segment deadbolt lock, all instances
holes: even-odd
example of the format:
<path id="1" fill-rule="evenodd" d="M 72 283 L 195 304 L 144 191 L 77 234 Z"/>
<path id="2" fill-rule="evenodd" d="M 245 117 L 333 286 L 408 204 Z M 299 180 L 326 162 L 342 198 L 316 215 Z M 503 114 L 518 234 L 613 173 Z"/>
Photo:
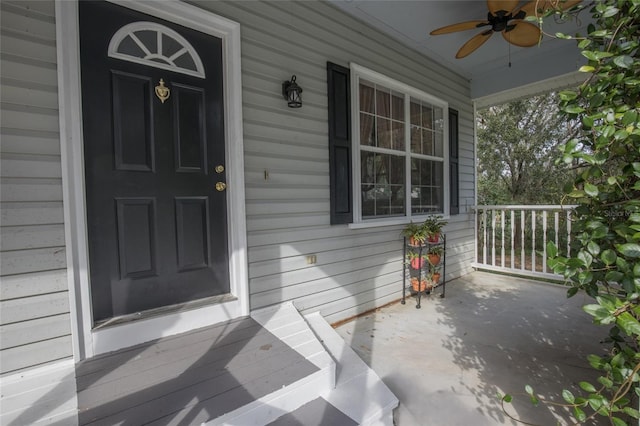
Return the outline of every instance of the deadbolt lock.
<path id="1" fill-rule="evenodd" d="M 227 186 L 226 183 L 222 182 L 217 182 L 215 185 L 216 190 L 220 192 L 224 191 L 225 190 Z"/>
<path id="2" fill-rule="evenodd" d="M 224 172 L 225 169 L 223 165 L 217 165 L 215 168 L 215 172 L 219 174 L 223 172 Z"/>

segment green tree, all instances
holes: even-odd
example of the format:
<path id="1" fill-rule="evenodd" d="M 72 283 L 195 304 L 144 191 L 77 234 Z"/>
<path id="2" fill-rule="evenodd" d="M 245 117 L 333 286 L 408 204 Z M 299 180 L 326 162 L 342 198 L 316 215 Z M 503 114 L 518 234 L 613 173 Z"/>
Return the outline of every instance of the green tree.
<path id="1" fill-rule="evenodd" d="M 557 147 L 569 138 L 575 136 L 577 131 L 576 126 L 559 114 L 557 93 L 548 93 L 492 107 L 479 111 L 477 115 L 478 159 L 478 204 L 526 204 L 559 203 L 563 192 L 563 187 L 572 180 L 572 172 L 566 164 L 556 164 L 556 159 L 560 157 Z"/>
<path id="2" fill-rule="evenodd" d="M 583 309 L 592 316 L 595 323 L 609 326 L 609 356 L 589 356 L 589 363 L 602 373 L 596 383 L 580 382 L 584 395 L 576 396 L 566 390 L 561 393 L 567 405 L 573 407 L 575 419 L 580 423 L 592 417 L 605 416 L 612 425 L 637 424 L 640 414 L 637 409 L 640 390 L 640 177 L 640 0 L 607 0 L 596 3 L 590 11 L 594 19 L 586 36 L 577 44 L 589 63 L 580 69 L 588 75 L 588 80 L 575 91 L 560 92 L 561 108 L 567 120 L 581 123 L 584 137 L 569 140 L 563 147 L 563 158 L 566 163 L 579 163 L 580 169 L 568 198 L 579 205 L 575 212 L 573 257 L 558 256 L 556 246 L 548 245 L 549 263 L 555 272 L 563 275 L 571 285 L 568 296 L 584 291 L 595 298 L 594 302 Z M 527 391 L 535 402 L 539 398 L 528 386 Z"/>

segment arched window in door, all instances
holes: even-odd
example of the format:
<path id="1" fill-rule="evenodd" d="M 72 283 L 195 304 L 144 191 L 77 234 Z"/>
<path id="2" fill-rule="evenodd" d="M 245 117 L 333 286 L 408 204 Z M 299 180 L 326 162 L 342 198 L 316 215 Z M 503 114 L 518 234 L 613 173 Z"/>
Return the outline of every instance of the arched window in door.
<path id="1" fill-rule="evenodd" d="M 119 29 L 111 38 L 108 49 L 108 56 L 114 58 L 181 73 L 202 78 L 205 78 L 205 72 L 201 59 L 191 44 L 183 37 L 173 30 L 165 26 L 151 22 L 140 21 L 128 24 Z"/>

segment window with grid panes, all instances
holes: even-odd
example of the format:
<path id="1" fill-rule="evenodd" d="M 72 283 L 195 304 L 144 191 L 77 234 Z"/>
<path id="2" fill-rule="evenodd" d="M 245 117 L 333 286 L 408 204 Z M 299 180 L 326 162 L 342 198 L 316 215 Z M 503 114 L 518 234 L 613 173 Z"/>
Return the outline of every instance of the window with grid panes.
<path id="1" fill-rule="evenodd" d="M 446 126 L 444 110 L 448 107 L 445 103 L 419 91 L 384 77 L 367 75 L 357 67 L 356 73 L 357 107 L 355 154 L 360 173 L 355 175 L 356 194 L 360 192 L 359 219 L 363 221 L 374 219 L 411 217 L 435 213 L 448 214 L 445 188 L 448 175 L 444 142 Z"/>

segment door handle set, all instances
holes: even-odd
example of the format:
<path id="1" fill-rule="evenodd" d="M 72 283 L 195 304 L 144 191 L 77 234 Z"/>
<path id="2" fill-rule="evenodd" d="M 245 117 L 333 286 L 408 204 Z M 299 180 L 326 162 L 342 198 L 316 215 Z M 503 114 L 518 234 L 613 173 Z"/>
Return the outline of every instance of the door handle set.
<path id="1" fill-rule="evenodd" d="M 215 185 L 216 190 L 220 192 L 224 191 L 227 187 L 226 183 L 218 181 Z M 214 170 L 218 174 L 220 174 L 224 172 L 225 168 L 222 164 L 216 166 Z"/>
<path id="2" fill-rule="evenodd" d="M 222 182 L 218 181 L 220 182 L 216 182 L 215 186 L 216 190 L 220 192 L 225 191 L 226 187 L 227 187 L 226 183 Z M 223 165 L 217 165 L 214 170 L 218 174 L 220 174 L 224 172 L 225 168 Z"/>

